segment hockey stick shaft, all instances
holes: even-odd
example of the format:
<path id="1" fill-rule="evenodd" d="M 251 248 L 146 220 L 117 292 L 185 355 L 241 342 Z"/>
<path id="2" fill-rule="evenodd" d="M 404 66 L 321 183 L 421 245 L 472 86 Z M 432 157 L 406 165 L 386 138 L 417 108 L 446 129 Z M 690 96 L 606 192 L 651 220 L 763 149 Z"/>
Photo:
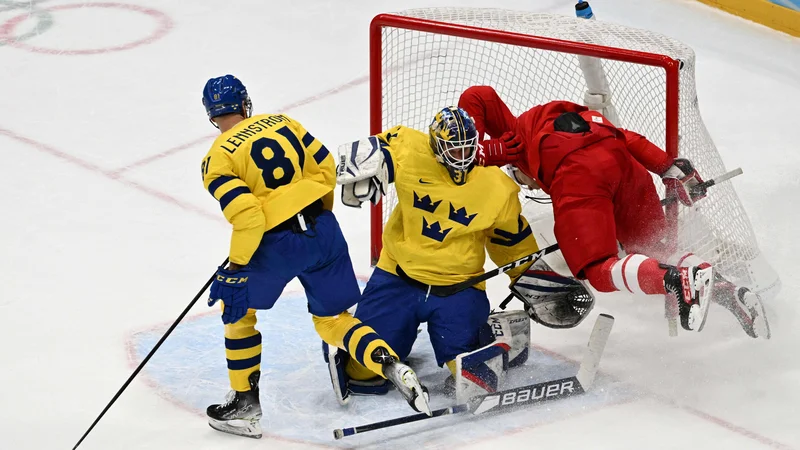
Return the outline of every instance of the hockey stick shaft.
<path id="1" fill-rule="evenodd" d="M 484 413 L 505 411 L 548 401 L 557 400 L 585 393 L 593 384 L 605 346 L 614 323 L 614 318 L 606 314 L 599 314 L 590 336 L 578 373 L 574 376 L 501 391 L 472 399 L 468 404 L 461 404 L 433 411 L 431 416 L 421 413 L 360 426 L 334 430 L 335 439 L 371 431 L 446 415 L 452 415 L 470 411 L 475 415 Z"/>
<path id="2" fill-rule="evenodd" d="M 431 416 L 423 413 L 416 414 L 364 425 L 334 430 L 334 439 L 340 439 L 349 436 L 375 430 L 428 419 L 442 416 L 456 414 L 467 411 L 468 409 L 467 404 L 462 404 L 440 409 L 434 410 Z"/>
<path id="3" fill-rule="evenodd" d="M 216 271 L 203 286 L 193 299 L 164 334 L 121 387 L 86 431 L 72 449 L 75 450 L 84 440 L 119 397 L 160 347 L 166 339 L 188 313 L 197 301 L 211 284 L 216 276 Z M 229 262 L 227 257 L 221 266 L 224 266 Z"/>
<path id="4" fill-rule="evenodd" d="M 527 263 L 533 263 L 537 261 L 542 257 L 559 249 L 558 242 L 543 249 L 485 273 L 453 285 L 437 287 L 439 293 L 436 295 L 445 296 L 452 295 L 464 290 L 478 283 L 485 281 L 498 275 L 507 272 Z M 707 188 L 728 180 L 743 173 L 742 168 L 738 168 L 709 180 L 700 183 L 703 188 Z M 665 206 L 677 201 L 676 197 L 661 199 L 661 205 Z"/>

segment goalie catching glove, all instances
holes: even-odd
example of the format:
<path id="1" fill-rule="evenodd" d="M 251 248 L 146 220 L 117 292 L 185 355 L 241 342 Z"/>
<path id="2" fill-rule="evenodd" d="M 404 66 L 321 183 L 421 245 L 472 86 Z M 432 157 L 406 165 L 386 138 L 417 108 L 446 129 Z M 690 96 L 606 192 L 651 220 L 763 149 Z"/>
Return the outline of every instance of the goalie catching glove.
<path id="1" fill-rule="evenodd" d="M 382 146 L 380 141 L 375 135 L 362 140 L 342 145 L 338 147 L 339 163 L 337 170 L 337 183 L 342 185 L 342 202 L 347 206 L 359 208 L 363 202 L 368 201 L 376 205 L 386 193 L 388 184 L 393 181 L 393 166 L 391 156 Z"/>
<path id="2" fill-rule="evenodd" d="M 692 206 L 694 202 L 705 197 L 707 189 L 702 186 L 703 180 L 692 164 L 688 159 L 679 158 L 675 160 L 672 165 L 661 177 L 667 191 L 667 195 L 677 197 L 680 202 L 687 206 Z"/>
<path id="3" fill-rule="evenodd" d="M 548 264 L 540 259 L 514 281 L 510 287 L 512 294 L 524 303 L 525 311 L 533 321 L 549 328 L 573 328 L 583 321 L 592 309 L 594 305 L 594 297 L 581 282 L 573 278 L 563 276 L 552 270 Z"/>

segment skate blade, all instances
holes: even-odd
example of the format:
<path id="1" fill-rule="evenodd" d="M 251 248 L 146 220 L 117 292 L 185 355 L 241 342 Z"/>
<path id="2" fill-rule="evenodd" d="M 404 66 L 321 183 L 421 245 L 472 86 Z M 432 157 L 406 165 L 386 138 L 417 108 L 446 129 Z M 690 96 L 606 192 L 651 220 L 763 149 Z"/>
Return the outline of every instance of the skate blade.
<path id="1" fill-rule="evenodd" d="M 756 304 L 750 309 L 755 312 L 752 326 L 755 333 L 758 338 L 769 339 L 771 338 L 771 333 L 764 307 L 761 301 L 759 299 Z"/>
<path id="2" fill-rule="evenodd" d="M 429 416 L 432 416 L 432 412 L 429 403 L 429 395 L 426 389 L 421 384 L 415 374 L 412 371 L 413 378 L 403 380 L 406 385 L 412 392 L 415 396 L 412 407 L 416 410 Z"/>
<path id="3" fill-rule="evenodd" d="M 699 320 L 699 327 L 697 327 L 697 332 L 702 331 L 706 322 L 711 302 L 712 304 L 714 286 L 713 279 L 713 268 L 708 268 L 697 272 L 698 274 L 703 273 L 703 275 L 694 281 L 701 283 L 700 290 L 700 296 L 699 312 L 695 320 Z"/>
<path id="4" fill-rule="evenodd" d="M 234 435 L 258 439 L 262 438 L 262 429 L 258 420 L 236 420 L 220 421 L 210 418 L 209 417 L 208 422 L 210 427 L 218 431 Z"/>

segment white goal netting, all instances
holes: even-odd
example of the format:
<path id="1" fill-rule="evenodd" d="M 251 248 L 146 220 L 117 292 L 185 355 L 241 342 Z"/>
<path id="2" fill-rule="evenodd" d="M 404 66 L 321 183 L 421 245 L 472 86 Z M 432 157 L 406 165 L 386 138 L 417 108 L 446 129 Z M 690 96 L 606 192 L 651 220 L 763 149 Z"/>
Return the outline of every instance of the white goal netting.
<path id="1" fill-rule="evenodd" d="M 567 100 L 583 104 L 588 87 L 577 56 L 568 49 L 558 51 L 492 42 L 478 38 L 455 37 L 435 30 L 423 32 L 401 27 L 383 26 L 380 49 L 372 49 L 372 58 L 381 58 L 381 129 L 400 124 L 425 131 L 433 116 L 442 107 L 456 104 L 462 91 L 472 85 L 489 85 L 495 88 L 514 114 L 518 115 L 532 106 L 554 100 Z M 695 87 L 695 58 L 693 50 L 682 43 L 660 34 L 605 22 L 554 15 L 491 9 L 454 8 L 430 8 L 403 11 L 395 16 L 456 24 L 617 49 L 621 57 L 633 51 L 666 56 L 681 62 L 678 78 L 679 104 L 677 115 L 667 113 L 667 71 L 661 67 L 606 59 L 602 63 L 620 126 L 640 133 L 661 148 L 666 148 L 668 140 L 666 123 L 676 124 L 679 155 L 690 159 L 707 179 L 727 171 L 700 115 Z M 756 280 L 752 262 L 762 260 L 751 225 L 731 182 L 710 188 L 708 196 L 693 208 L 678 207 L 678 249 L 692 251 L 718 267 L 727 277 L 764 288 L 774 280 Z M 396 201 L 390 193 L 384 202 L 382 222 L 386 221 Z M 521 201 L 526 203 L 531 192 L 522 192 Z M 663 196 L 662 183 L 656 178 L 656 184 Z"/>

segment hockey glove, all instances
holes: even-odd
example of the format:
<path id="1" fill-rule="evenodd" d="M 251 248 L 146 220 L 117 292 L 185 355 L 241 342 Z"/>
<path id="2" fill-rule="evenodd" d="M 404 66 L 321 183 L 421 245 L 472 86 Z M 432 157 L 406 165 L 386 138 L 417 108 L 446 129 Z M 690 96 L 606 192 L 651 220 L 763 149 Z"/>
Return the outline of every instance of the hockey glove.
<path id="1" fill-rule="evenodd" d="M 525 150 L 525 147 L 521 137 L 513 132 L 507 132 L 497 139 L 484 140 L 478 147 L 476 158 L 478 165 L 485 166 L 503 166 L 507 164 L 513 164 L 522 157 Z"/>
<path id="2" fill-rule="evenodd" d="M 688 159 L 679 158 L 675 160 L 672 166 L 661 176 L 667 192 L 667 196 L 677 197 L 680 202 L 687 206 L 692 206 L 694 202 L 705 197 L 707 189 L 700 184 L 704 181 Z"/>
<path id="3" fill-rule="evenodd" d="M 217 301 L 221 300 L 224 304 L 222 318 L 223 324 L 231 324 L 236 322 L 246 315 L 249 303 L 249 296 L 247 283 L 250 271 L 249 268 L 243 268 L 236 270 L 230 270 L 219 267 L 217 274 L 210 288 L 210 297 L 208 303 L 209 306 L 213 306 Z"/>

